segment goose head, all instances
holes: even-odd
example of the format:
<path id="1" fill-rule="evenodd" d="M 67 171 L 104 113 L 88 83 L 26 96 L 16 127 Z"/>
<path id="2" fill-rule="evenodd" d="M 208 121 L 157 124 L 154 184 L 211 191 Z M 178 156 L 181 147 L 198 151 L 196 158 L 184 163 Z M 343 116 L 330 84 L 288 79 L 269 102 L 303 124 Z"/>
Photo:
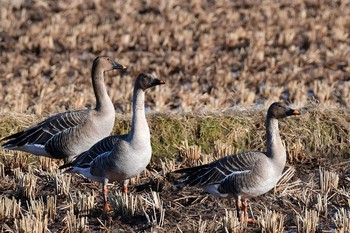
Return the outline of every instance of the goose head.
<path id="1" fill-rule="evenodd" d="M 288 116 L 296 115 L 300 115 L 300 112 L 297 110 L 292 109 L 285 104 L 286 103 L 278 102 L 274 102 L 269 108 L 267 114 L 269 118 L 273 118 L 278 119 L 284 118 Z"/>
<path id="2" fill-rule="evenodd" d="M 144 73 L 140 73 L 137 78 L 136 81 L 135 86 L 137 86 L 143 90 L 144 91 L 149 88 L 153 87 L 154 86 L 165 84 L 166 83 L 162 80 L 156 78 L 150 74 Z"/>
<path id="3" fill-rule="evenodd" d="M 126 69 L 126 67 L 118 63 L 107 56 L 100 56 L 96 57 L 93 63 L 92 70 L 95 71 L 104 73 L 104 72 L 116 69 Z"/>

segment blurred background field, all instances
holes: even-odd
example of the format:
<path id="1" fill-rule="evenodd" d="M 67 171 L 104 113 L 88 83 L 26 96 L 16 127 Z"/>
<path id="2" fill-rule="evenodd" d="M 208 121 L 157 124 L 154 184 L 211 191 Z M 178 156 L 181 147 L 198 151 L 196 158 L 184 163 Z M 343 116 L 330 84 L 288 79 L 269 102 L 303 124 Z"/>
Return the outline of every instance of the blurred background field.
<path id="1" fill-rule="evenodd" d="M 130 127 L 132 86 L 138 72 L 151 72 L 167 83 L 146 93 L 147 115 L 152 134 L 153 160 L 147 170 L 130 183 L 131 194 L 125 196 L 120 193 L 118 184 L 112 185 L 110 197 L 114 211 L 107 214 L 100 212 L 102 201 L 98 184 L 78 176 L 62 176 L 58 170 L 59 161 L 36 157 L 20 152 L 0 151 L 0 231 L 5 232 L 94 232 L 98 231 L 135 232 L 350 232 L 350 226 L 350 133 L 350 1 L 301 0 L 291 1 L 218 0 L 120 1 L 95 0 L 61 1 L 0 0 L 0 138 L 36 123 L 48 115 L 70 109 L 93 107 L 95 102 L 91 85 L 91 64 L 96 55 L 107 55 L 129 68 L 124 72 L 113 71 L 107 74 L 105 82 L 118 114 L 114 133 L 126 133 Z M 303 115 L 284 120 L 280 124 L 282 137 L 287 149 L 288 159 L 285 173 L 278 186 L 267 194 L 252 200 L 251 210 L 259 224 L 255 225 L 238 224 L 232 202 L 208 196 L 197 189 L 176 190 L 171 184 L 174 177 L 170 172 L 177 168 L 197 165 L 236 152 L 246 150 L 265 150 L 264 118 L 269 104 L 280 100 L 288 101 L 294 107 L 304 107 Z"/>
<path id="2" fill-rule="evenodd" d="M 93 59 L 98 55 L 108 55 L 128 67 L 121 80 L 118 72 L 109 75 L 106 79 L 111 97 L 118 112 L 129 112 L 131 104 L 131 91 L 134 79 L 139 72 L 152 72 L 168 83 L 148 96 L 148 105 L 158 111 L 203 111 L 223 109 L 238 105 L 262 104 L 282 99 L 287 101 L 305 104 L 309 98 L 314 98 L 327 105 L 348 107 L 350 102 L 350 1 L 321 1 L 311 0 L 281 1 L 230 1 L 226 0 L 210 1 L 155 1 L 106 1 L 102 0 L 88 1 L 57 1 L 1 0 L 0 65 L 0 110 L 42 114 L 61 110 L 88 107 L 94 104 L 90 78 L 90 71 Z"/>

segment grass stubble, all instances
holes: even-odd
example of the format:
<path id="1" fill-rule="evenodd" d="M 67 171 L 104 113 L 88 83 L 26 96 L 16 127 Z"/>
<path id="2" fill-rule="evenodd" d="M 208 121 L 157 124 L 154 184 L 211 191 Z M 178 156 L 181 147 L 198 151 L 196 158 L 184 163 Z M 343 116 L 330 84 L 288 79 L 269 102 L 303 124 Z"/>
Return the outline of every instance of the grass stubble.
<path id="1" fill-rule="evenodd" d="M 344 128 L 350 121 L 346 109 L 315 107 L 305 110 L 302 116 L 292 119 L 285 120 L 280 123 L 281 134 L 287 150 L 288 160 L 284 173 L 274 190 L 262 196 L 251 199 L 250 213 L 258 221 L 258 225 L 241 224 L 236 217 L 233 200 L 216 199 L 196 188 L 188 188 L 176 189 L 171 183 L 175 176 L 169 172 L 178 168 L 204 164 L 229 154 L 249 149 L 260 150 L 265 149 L 264 134 L 263 109 L 232 110 L 228 113 L 186 114 L 148 114 L 151 132 L 159 132 L 152 134 L 152 144 L 154 148 L 153 159 L 147 170 L 130 181 L 130 194 L 119 193 L 120 188 L 118 183 L 112 185 L 110 196 L 112 206 L 114 211 L 107 214 L 101 211 L 101 197 L 96 195 L 100 185 L 78 175 L 62 175 L 58 169 L 59 161 L 36 157 L 22 152 L 0 151 L 1 174 L 0 203 L 1 231 L 13 231 L 28 232 L 33 229 L 37 232 L 53 231 L 74 232 L 78 230 L 83 232 L 117 230 L 123 231 L 168 232 L 240 232 L 244 231 L 281 232 L 285 231 L 314 232 L 324 230 L 333 230 L 337 232 L 347 232 L 349 225 L 350 196 L 348 187 L 350 180 L 346 172 L 350 169 L 349 158 L 349 128 Z M 1 137 L 41 120 L 23 114 L 1 113 L 0 132 Z M 118 116 L 114 133 L 127 132 L 130 122 L 130 116 Z"/>
<path id="2" fill-rule="evenodd" d="M 292 231 L 307 232 L 327 230 L 338 232 L 350 232 L 349 160 L 350 156 L 349 115 L 350 90 L 349 73 L 349 1 L 265 1 L 184 1 L 116 1 L 112 3 L 105 1 L 4 1 L 0 11 L 1 20 L 0 93 L 0 134 L 1 138 L 33 124 L 49 113 L 92 106 L 94 99 L 90 81 L 91 62 L 97 54 L 109 55 L 128 67 L 123 79 L 108 77 L 106 83 L 117 112 L 131 112 L 132 78 L 146 69 L 167 81 L 167 85 L 149 92 L 146 102 L 147 107 L 164 114 L 148 113 L 148 118 L 152 134 L 153 159 L 147 170 L 130 182 L 131 194 L 118 193 L 119 185 L 114 183 L 110 196 L 115 211 L 107 214 L 100 211 L 101 197 L 96 195 L 99 184 L 79 176 L 61 176 L 57 161 L 14 151 L 0 151 L 0 231 L 5 232 L 87 232 L 91 231 L 150 232 L 273 232 Z M 231 153 L 247 150 L 265 150 L 263 115 L 269 103 L 282 99 L 301 106 L 307 104 L 311 96 L 321 104 L 314 109 L 305 109 L 306 115 L 281 122 L 280 127 L 288 155 L 288 162 L 282 178 L 273 191 L 251 200 L 251 213 L 260 225 L 253 226 L 237 222 L 232 200 L 215 199 L 194 188 L 175 189 L 171 184 L 173 178 L 170 172 L 178 168 L 206 163 Z M 130 126 L 130 115 L 119 114 L 113 133 L 126 133 Z M 261 108 L 241 109 L 255 104 Z M 226 109 L 212 114 L 213 109 Z"/>

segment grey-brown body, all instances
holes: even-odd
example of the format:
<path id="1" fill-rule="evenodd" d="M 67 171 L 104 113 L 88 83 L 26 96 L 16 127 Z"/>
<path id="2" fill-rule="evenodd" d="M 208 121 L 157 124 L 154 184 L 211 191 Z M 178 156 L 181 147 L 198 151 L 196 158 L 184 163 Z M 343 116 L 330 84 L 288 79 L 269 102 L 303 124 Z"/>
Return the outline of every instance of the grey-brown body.
<path id="1" fill-rule="evenodd" d="M 271 105 L 268 111 L 266 119 L 266 130 L 267 152 L 262 152 L 252 151 L 240 153 L 222 158 L 209 164 L 191 168 L 185 168 L 174 172 L 185 174 L 179 178 L 180 182 L 176 186 L 181 186 L 185 185 L 192 186 L 200 186 L 208 192 L 219 197 L 233 197 L 237 200 L 242 197 L 243 199 L 261 195 L 267 192 L 273 188 L 281 177 L 286 161 L 286 152 L 281 139 L 278 126 L 278 119 L 293 115 L 299 115 L 298 111 L 291 109 L 282 103 L 276 102 Z"/>
<path id="2" fill-rule="evenodd" d="M 113 61 L 108 57 L 98 57 L 93 61 L 92 72 L 92 82 L 96 100 L 96 108 L 64 112 L 50 117 L 42 122 L 30 128 L 7 137 L 1 140 L 10 140 L 2 145 L 2 149 L 17 150 L 28 152 L 40 156 L 44 156 L 59 159 L 63 159 L 65 163 L 72 161 L 75 157 L 88 149 L 97 142 L 111 133 L 115 119 L 115 112 L 114 107 L 107 93 L 104 82 L 104 72 L 115 69 L 124 69 L 125 67 Z"/>
<path id="3" fill-rule="evenodd" d="M 133 96 L 133 113 L 131 130 L 128 134 L 111 136 L 105 138 L 94 145 L 87 151 L 83 153 L 73 162 L 60 167 L 61 168 L 71 167 L 64 173 L 79 173 L 93 180 L 103 183 L 104 191 L 105 193 L 107 189 L 106 186 L 108 182 L 119 181 L 126 180 L 139 174 L 144 170 L 151 160 L 152 151 L 150 137 L 150 132 L 145 114 L 144 104 L 145 90 L 156 85 L 164 84 L 164 82 L 155 78 L 148 74 L 140 74 L 135 82 Z"/>

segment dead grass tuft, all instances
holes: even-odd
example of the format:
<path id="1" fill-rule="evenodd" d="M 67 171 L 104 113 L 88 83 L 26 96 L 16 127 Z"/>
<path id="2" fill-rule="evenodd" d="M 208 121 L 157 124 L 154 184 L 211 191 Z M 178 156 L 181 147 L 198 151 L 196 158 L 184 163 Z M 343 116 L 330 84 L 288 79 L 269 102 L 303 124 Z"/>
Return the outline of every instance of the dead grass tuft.
<path id="1" fill-rule="evenodd" d="M 19 216 L 21 209 L 21 202 L 20 200 L 16 200 L 13 196 L 12 199 L 11 199 L 4 196 L 0 196 L 0 217 L 1 221 L 6 221 L 15 219 Z"/>
<path id="2" fill-rule="evenodd" d="M 315 210 L 311 210 L 305 209 L 303 215 L 299 215 L 297 216 L 297 220 L 298 232 L 304 233 L 313 232 L 317 232 L 319 223 L 319 215 L 317 211 Z"/>
<path id="3" fill-rule="evenodd" d="M 238 218 L 236 212 L 237 211 L 226 210 L 225 208 L 225 216 L 223 219 L 222 224 L 223 230 L 224 232 L 237 233 L 242 232 L 246 232 L 246 229 L 247 223 L 241 223 Z"/>
<path id="4" fill-rule="evenodd" d="M 16 230 L 18 232 L 34 232 L 32 233 L 46 232 L 48 228 L 48 219 L 46 215 L 44 219 L 40 219 L 29 213 L 30 214 L 25 215 L 22 219 L 18 220 L 16 218 L 15 222 Z"/>
<path id="5" fill-rule="evenodd" d="M 261 226 L 261 232 L 272 233 L 279 233 L 284 232 L 284 216 L 281 214 L 271 210 L 265 209 L 265 212 L 261 212 L 259 222 Z"/>
<path id="6" fill-rule="evenodd" d="M 339 177 L 337 173 L 331 171 L 327 171 L 323 168 L 321 168 L 319 169 L 320 175 L 320 186 L 321 190 L 323 193 L 327 193 L 334 189 L 336 190 L 338 187 L 339 181 Z"/>
<path id="7" fill-rule="evenodd" d="M 55 174 L 54 177 L 55 189 L 56 195 L 63 195 L 68 196 L 70 192 L 70 188 L 71 180 L 72 176 L 71 175 Z"/>
<path id="8" fill-rule="evenodd" d="M 140 207 L 144 204 L 142 200 L 139 196 L 127 193 L 123 193 L 119 191 L 118 191 L 113 195 L 111 197 L 111 205 L 117 215 L 124 217 L 127 217 L 134 216 L 137 211 L 140 211 Z"/>
<path id="9" fill-rule="evenodd" d="M 35 197 L 36 190 L 37 186 L 36 187 L 37 181 L 37 177 L 31 172 L 27 173 L 23 173 L 18 176 L 16 191 L 18 195 L 19 196 L 26 199 L 31 199 Z"/>
<path id="10" fill-rule="evenodd" d="M 334 222 L 336 226 L 336 232 L 338 233 L 342 233 L 349 232 L 350 230 L 350 211 L 343 208 L 340 209 L 336 211 L 334 218 Z"/>

